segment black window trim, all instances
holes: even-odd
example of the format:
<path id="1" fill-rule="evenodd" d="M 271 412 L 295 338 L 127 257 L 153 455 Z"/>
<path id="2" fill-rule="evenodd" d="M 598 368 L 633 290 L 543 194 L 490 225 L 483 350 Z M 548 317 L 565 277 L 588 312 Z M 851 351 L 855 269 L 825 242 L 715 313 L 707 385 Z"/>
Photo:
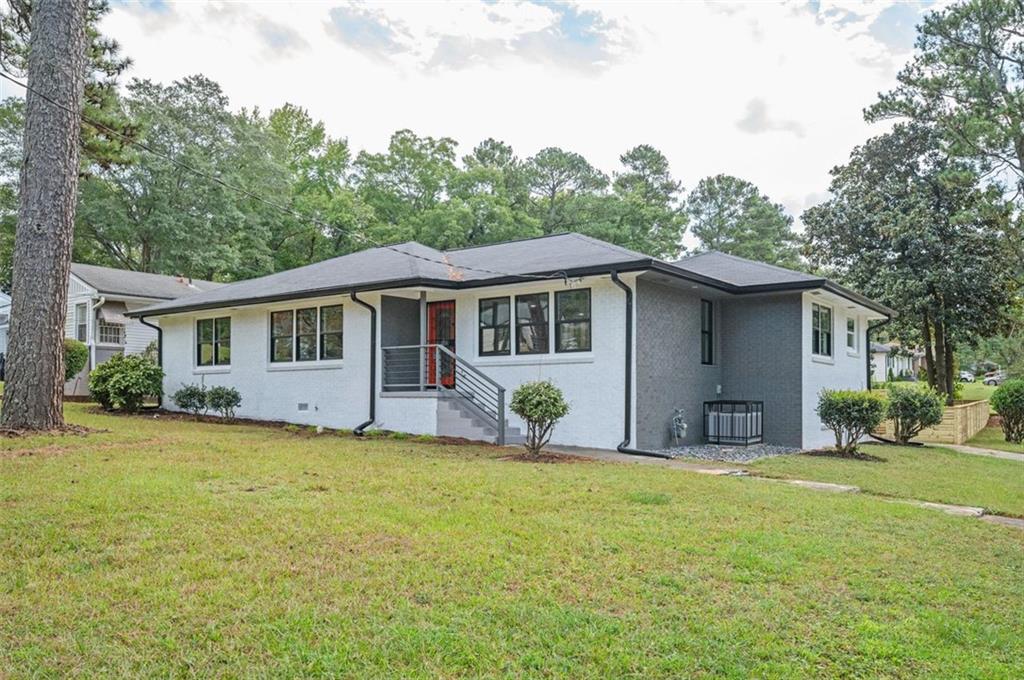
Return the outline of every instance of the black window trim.
<path id="1" fill-rule="evenodd" d="M 515 315 L 515 335 L 512 341 L 515 346 L 515 352 L 517 356 L 529 356 L 551 354 L 551 308 L 550 291 L 543 291 L 541 292 L 520 294 L 515 296 L 513 311 Z M 540 326 L 542 324 L 536 323 L 520 323 L 518 311 L 518 303 L 520 298 L 542 297 L 541 296 L 545 297 L 547 301 L 546 311 L 547 311 L 545 323 L 547 333 L 546 338 L 547 347 L 543 350 L 539 351 L 534 351 L 522 352 L 519 347 L 520 329 L 524 327 Z"/>
<path id="2" fill-rule="evenodd" d="M 344 357 L 344 305 L 340 302 L 335 304 L 321 305 L 317 306 L 317 334 L 318 342 L 317 361 L 341 361 Z M 330 309 L 336 307 L 341 310 L 341 331 L 323 331 L 323 313 L 325 309 Z M 325 336 L 338 336 L 341 342 L 341 356 L 334 358 L 327 358 L 323 355 L 325 346 L 324 341 Z"/>
<path id="3" fill-rule="evenodd" d="M 514 310 L 512 296 L 506 295 L 478 299 L 478 343 L 477 348 L 478 352 L 478 356 L 484 357 L 503 356 L 511 356 L 513 344 L 516 344 L 518 338 L 513 336 L 512 330 Z M 502 351 L 484 351 L 484 342 L 483 338 L 484 330 L 501 328 L 503 326 L 507 327 L 509 334 L 508 350 Z M 485 326 L 483 322 L 483 304 L 493 302 L 504 302 L 508 305 L 509 317 L 507 324 L 496 324 Z"/>
<path id="4" fill-rule="evenodd" d="M 308 365 L 326 363 L 331 364 L 343 361 L 344 357 L 344 313 L 345 305 L 340 302 L 326 304 L 316 304 L 308 306 L 271 309 L 267 315 L 269 340 L 268 345 L 269 363 L 274 366 L 284 366 L 298 364 Z M 342 316 L 342 331 L 323 331 L 323 310 L 336 307 L 341 309 Z M 314 310 L 316 329 L 312 334 L 300 334 L 298 324 L 298 312 Z M 273 315 L 280 313 L 291 313 L 291 328 L 290 335 L 274 335 Z M 290 337 L 292 341 L 291 359 L 274 360 L 274 339 Z M 340 336 L 341 342 L 341 350 L 342 356 L 337 358 L 324 358 L 324 337 L 332 335 Z M 299 359 L 299 337 L 314 337 L 316 341 L 316 348 L 315 355 L 311 358 Z"/>
<path id="5" fill-rule="evenodd" d="M 555 353 L 570 353 L 591 352 L 593 343 L 592 295 L 591 288 L 587 287 L 555 291 L 555 307 L 553 316 L 555 329 L 555 338 L 554 349 Z M 587 313 L 586 318 L 567 321 L 561 320 L 559 310 L 559 300 L 562 295 L 580 292 L 587 292 Z M 561 336 L 563 324 L 574 324 L 583 322 L 584 320 L 589 328 L 587 336 L 589 345 L 585 348 L 575 349 L 561 349 Z M 549 317 L 552 315 L 549 309 Z"/>
<path id="6" fill-rule="evenodd" d="M 701 305 L 700 313 L 701 319 L 701 365 L 714 365 L 714 306 L 713 301 L 702 298 L 700 301 Z M 705 346 L 707 349 L 707 356 L 705 356 Z M 705 327 L 705 317 L 707 321 L 707 327 Z M 707 313 L 705 316 L 705 309 L 707 309 Z M 705 343 L 705 338 L 707 338 L 706 346 Z"/>
<path id="7" fill-rule="evenodd" d="M 227 367 L 231 366 L 230 352 L 231 344 L 231 331 L 229 330 L 227 345 L 229 349 L 229 358 L 227 362 L 218 362 L 218 350 L 221 344 L 218 338 L 217 322 L 226 320 L 230 329 L 232 322 L 232 316 L 222 316 L 197 318 L 194 325 L 195 335 L 195 367 L 205 369 Z M 209 322 L 211 326 L 211 340 L 207 343 L 200 340 L 199 325 L 204 322 Z M 209 344 L 211 348 L 211 363 L 201 363 L 202 348 L 203 344 Z"/>
<path id="8" fill-rule="evenodd" d="M 811 351 L 813 356 L 824 358 L 834 358 L 834 308 L 829 305 L 813 302 L 811 323 L 812 335 Z M 828 317 L 829 321 L 827 329 L 821 327 L 821 320 L 822 310 L 828 310 Z M 827 338 L 828 352 L 821 352 L 822 339 L 827 334 Z M 819 327 L 815 328 L 815 313 L 817 310 L 818 326 Z M 814 349 L 815 340 L 818 345 L 818 352 Z"/>

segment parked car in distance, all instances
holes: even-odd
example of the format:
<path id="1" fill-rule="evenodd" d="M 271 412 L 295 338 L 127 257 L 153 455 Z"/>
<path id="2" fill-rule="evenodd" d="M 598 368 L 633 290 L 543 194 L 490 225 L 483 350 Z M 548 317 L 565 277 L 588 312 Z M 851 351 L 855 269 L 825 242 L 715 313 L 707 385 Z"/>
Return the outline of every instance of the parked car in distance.
<path id="1" fill-rule="evenodd" d="M 959 376 L 959 381 L 967 383 L 971 383 L 975 382 L 975 378 L 974 374 L 969 371 L 960 371 Z"/>
<path id="2" fill-rule="evenodd" d="M 1002 384 L 1007 378 L 1006 371 L 994 371 L 996 372 L 987 373 L 983 379 L 984 385 L 994 386 Z"/>

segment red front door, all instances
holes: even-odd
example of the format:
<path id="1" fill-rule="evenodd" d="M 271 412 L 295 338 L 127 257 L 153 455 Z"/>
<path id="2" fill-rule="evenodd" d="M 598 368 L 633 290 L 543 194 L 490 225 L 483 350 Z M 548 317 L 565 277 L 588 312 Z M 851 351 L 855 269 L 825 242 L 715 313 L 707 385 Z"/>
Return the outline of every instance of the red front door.
<path id="1" fill-rule="evenodd" d="M 427 304 L 427 345 L 440 345 L 455 353 L 456 349 L 455 333 L 456 329 L 455 304 L 454 300 L 431 302 Z M 449 388 L 453 387 L 455 382 L 454 369 L 454 361 L 449 357 L 432 349 L 428 354 L 428 380 L 430 384 L 440 384 Z"/>

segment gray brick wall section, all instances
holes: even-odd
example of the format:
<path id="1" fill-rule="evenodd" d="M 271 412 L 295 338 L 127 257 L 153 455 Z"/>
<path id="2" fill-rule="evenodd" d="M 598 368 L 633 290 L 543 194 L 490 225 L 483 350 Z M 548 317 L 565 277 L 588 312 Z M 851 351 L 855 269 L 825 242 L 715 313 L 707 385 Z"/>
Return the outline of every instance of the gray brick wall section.
<path id="1" fill-rule="evenodd" d="M 723 305 L 721 326 L 723 398 L 764 401 L 764 436 L 767 443 L 790 446 L 801 446 L 802 436 L 801 293 L 790 293 L 767 296 L 729 298 Z"/>
<path id="2" fill-rule="evenodd" d="M 640 280 L 637 286 L 636 374 L 637 444 L 640 448 L 654 449 L 668 447 L 672 442 L 670 426 L 675 408 L 684 408 L 688 431 L 684 444 L 700 444 L 702 437 L 702 402 L 715 398 L 716 386 L 722 383 L 721 351 L 715 352 L 716 365 L 702 365 L 700 349 L 700 296 L 692 292 Z"/>
<path id="3" fill-rule="evenodd" d="M 731 297 L 714 299 L 715 315 L 715 366 L 702 365 L 700 353 L 700 293 L 652 283 L 639 279 L 637 289 L 637 444 L 640 448 L 657 449 L 671 445 L 670 422 L 675 408 L 684 408 L 689 429 L 684 444 L 701 443 L 703 402 L 716 399 L 745 399 L 763 401 L 765 410 L 764 436 L 767 443 L 797 446 L 801 444 L 801 310 L 799 293 L 751 298 Z M 717 385 L 722 385 L 721 395 L 716 394 Z"/>

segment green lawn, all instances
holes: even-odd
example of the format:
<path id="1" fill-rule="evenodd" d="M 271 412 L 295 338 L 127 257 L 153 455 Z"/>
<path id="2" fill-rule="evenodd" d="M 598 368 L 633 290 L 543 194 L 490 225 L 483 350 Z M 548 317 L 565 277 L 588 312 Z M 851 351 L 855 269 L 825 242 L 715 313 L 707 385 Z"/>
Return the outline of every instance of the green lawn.
<path id="1" fill-rule="evenodd" d="M 856 485 L 869 492 L 891 496 L 982 507 L 994 512 L 1024 517 L 1024 463 L 960 453 L 937 446 L 908 447 L 867 445 L 861 447 L 861 451 L 885 460 L 879 461 L 799 454 L 766 459 L 750 464 L 750 469 L 767 476 L 824 481 Z"/>
<path id="2" fill-rule="evenodd" d="M 973 383 L 963 383 L 962 399 L 970 401 L 983 400 L 989 400 L 997 386 L 989 386 L 984 384 L 979 380 Z"/>
<path id="3" fill-rule="evenodd" d="M 655 467 L 589 463 L 547 465 L 500 461 L 498 449 L 320 436 L 251 427 L 94 415 L 78 404 L 67 407 L 71 421 L 111 430 L 91 437 L 0 439 L 0 676 L 389 677 L 937 677 L 1015 678 L 1024 675 L 1024 540 L 1015 529 L 856 495 L 828 494 L 752 479 L 706 476 Z M 975 459 L 950 458 L 949 479 L 971 477 Z M 1020 489 L 977 489 L 1015 509 Z"/>
<path id="4" fill-rule="evenodd" d="M 1020 444 L 1014 444 L 1007 441 L 1001 427 L 986 427 L 973 438 L 967 442 L 967 445 L 1013 452 L 1018 453 L 1024 453 L 1024 445 Z"/>

